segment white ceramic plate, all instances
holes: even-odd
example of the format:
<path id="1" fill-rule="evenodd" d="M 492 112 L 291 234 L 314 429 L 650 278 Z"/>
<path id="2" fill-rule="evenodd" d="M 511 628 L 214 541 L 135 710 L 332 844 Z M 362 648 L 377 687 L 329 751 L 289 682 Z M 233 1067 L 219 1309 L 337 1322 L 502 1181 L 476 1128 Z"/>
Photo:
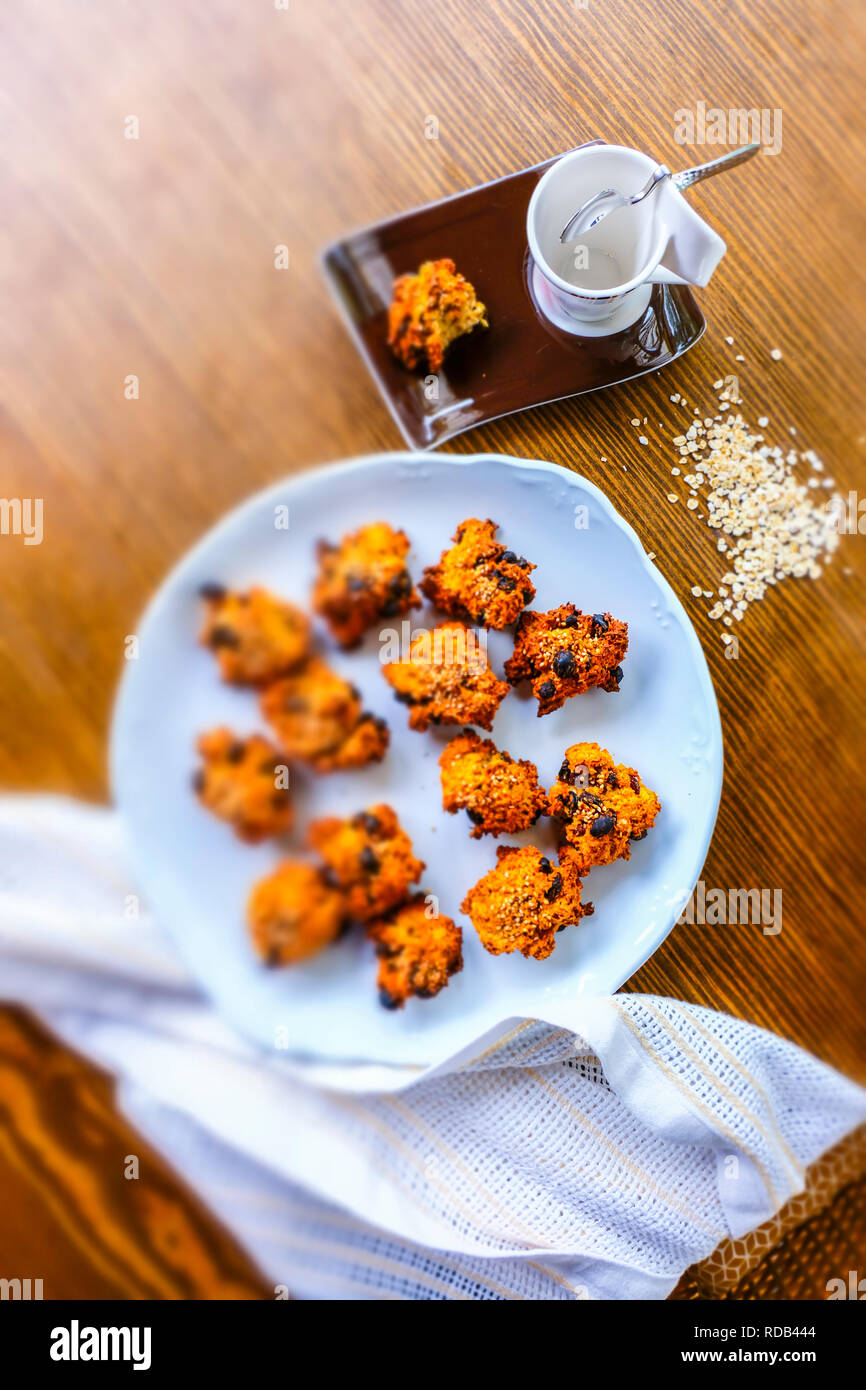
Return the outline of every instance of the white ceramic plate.
<path id="1" fill-rule="evenodd" d="M 438 1063 L 505 1017 L 538 1017 L 566 1026 L 578 996 L 612 992 L 622 985 L 661 943 L 679 914 L 701 870 L 715 824 L 724 758 L 717 705 L 704 656 L 687 614 L 628 526 L 594 485 L 559 466 L 490 455 L 468 457 L 401 452 L 364 458 L 303 474 L 250 499 L 213 529 L 168 577 L 139 626 L 140 658 L 128 664 L 116 707 L 112 739 L 112 787 L 128 829 L 136 877 L 148 903 L 173 935 L 192 972 L 234 1025 L 270 1049 L 278 1036 L 296 1056 L 409 1064 Z M 467 889 L 495 863 L 496 839 L 470 840 L 467 816 L 442 811 L 437 757 L 455 728 L 414 733 L 381 673 L 377 631 L 354 653 L 341 653 L 319 632 L 329 660 L 361 689 L 366 707 L 387 717 L 392 744 L 383 764 L 318 780 L 294 774 L 300 827 L 313 815 L 353 812 L 379 800 L 392 803 L 427 867 L 420 886 L 438 895 L 442 910 L 464 926 L 464 969 L 439 996 L 389 1013 L 377 1003 L 374 951 L 358 932 L 305 965 L 277 972 L 261 966 L 249 948 L 243 910 L 251 884 L 287 852 L 285 845 L 250 848 L 198 806 L 190 787 L 197 733 L 224 721 L 242 733 L 262 726 L 254 694 L 222 686 L 212 656 L 196 644 L 201 617 L 198 587 L 207 580 L 238 588 L 258 582 L 299 603 L 307 603 L 317 541 L 384 518 L 410 536 L 412 576 L 437 559 L 463 517 L 493 517 L 505 543 L 535 562 L 536 609 L 571 601 L 587 611 L 607 610 L 628 622 L 630 639 L 621 693 L 589 692 L 540 720 L 527 687 L 512 691 L 500 706 L 492 736 L 500 747 L 536 763 L 545 786 L 554 779 L 567 745 L 593 739 L 640 774 L 661 796 L 662 813 L 647 839 L 634 845 L 631 860 L 592 871 L 583 890 L 596 914 L 558 936 L 554 954 L 546 961 L 487 955 L 458 907 Z M 553 824 L 547 819 L 505 842 L 554 847 Z M 509 633 L 490 633 L 489 655 L 499 674 L 513 644 Z M 413 628 L 438 621 L 428 607 L 412 615 Z M 275 527 L 275 507 L 289 507 L 289 530 Z"/>

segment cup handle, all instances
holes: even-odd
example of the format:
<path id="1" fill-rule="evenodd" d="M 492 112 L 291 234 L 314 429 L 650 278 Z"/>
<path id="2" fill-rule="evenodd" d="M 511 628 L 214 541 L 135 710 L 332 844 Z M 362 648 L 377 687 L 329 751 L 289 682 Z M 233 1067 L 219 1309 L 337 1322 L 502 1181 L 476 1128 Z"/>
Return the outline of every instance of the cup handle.
<path id="1" fill-rule="evenodd" d="M 660 190 L 661 201 L 657 210 L 665 221 L 669 237 L 668 244 L 652 277 L 662 283 L 689 284 L 701 287 L 707 284 L 726 250 L 725 243 L 688 203 L 683 194 L 668 184 Z"/>
<path id="2" fill-rule="evenodd" d="M 658 283 L 682 285 L 688 285 L 690 282 L 674 272 L 667 269 L 663 266 L 659 264 L 648 278 L 650 283 Z"/>

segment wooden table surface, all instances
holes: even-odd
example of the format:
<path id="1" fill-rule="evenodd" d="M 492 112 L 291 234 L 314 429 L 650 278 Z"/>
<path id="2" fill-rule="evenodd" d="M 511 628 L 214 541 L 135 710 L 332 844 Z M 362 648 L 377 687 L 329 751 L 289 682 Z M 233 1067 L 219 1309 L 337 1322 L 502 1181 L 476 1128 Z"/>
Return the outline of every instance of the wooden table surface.
<path id="1" fill-rule="evenodd" d="M 861 11 L 844 0 L 637 3 L 631 0 L 488 0 L 288 0 L 288 10 L 236 0 L 80 0 L 72 12 L 58 0 L 30 0 L 1 14 L 0 418 L 3 496 L 44 497 L 44 544 L 0 536 L 0 785 L 106 798 L 106 734 L 125 636 L 168 567 L 227 509 L 267 482 L 332 459 L 402 445 L 324 290 L 315 264 L 321 246 L 344 231 L 539 161 L 594 135 L 648 149 L 676 169 L 720 152 L 675 142 L 678 108 L 764 108 L 783 112 L 783 149 L 696 191 L 690 199 L 728 241 L 728 254 L 701 300 L 710 328 L 682 361 L 633 385 L 505 419 L 456 440 L 454 452 L 489 450 L 554 460 L 596 481 L 635 527 L 693 616 L 710 663 L 725 726 L 726 776 L 719 821 L 703 877 L 708 886 L 782 889 L 783 932 L 768 937 L 757 927 L 679 928 L 628 985 L 725 1010 L 783 1034 L 864 1080 L 864 726 L 866 539 L 849 537 L 819 582 L 785 583 L 741 625 L 739 660 L 725 660 L 716 627 L 688 591 L 696 580 L 714 589 L 725 565 L 703 523 L 665 500 L 671 484 L 656 422 L 672 421 L 671 392 L 708 408 L 714 379 L 737 370 L 747 419 L 771 416 L 771 435 L 816 449 L 843 490 L 866 489 L 866 415 L 863 404 L 864 241 Z M 112 1111 L 108 1083 L 13 1010 L 0 1014 L 0 1274 L 44 1273 L 46 1296 L 257 1296 L 261 1281 L 178 1180 L 149 1155 L 150 1182 L 123 1183 L 117 1156 L 144 1148 Z M 648 417 L 650 446 L 640 447 L 629 417 Z M 290 269 L 274 269 L 277 245 L 289 247 Z M 127 376 L 139 377 L 139 400 L 124 398 Z M 438 140 L 425 138 L 427 117 L 438 119 Z"/>

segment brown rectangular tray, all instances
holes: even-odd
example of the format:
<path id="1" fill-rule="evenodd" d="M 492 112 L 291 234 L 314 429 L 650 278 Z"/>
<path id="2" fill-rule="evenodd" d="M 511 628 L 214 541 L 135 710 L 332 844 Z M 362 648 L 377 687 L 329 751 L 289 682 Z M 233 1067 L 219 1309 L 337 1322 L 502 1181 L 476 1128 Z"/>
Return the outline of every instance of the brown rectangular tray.
<path id="1" fill-rule="evenodd" d="M 551 161 L 409 212 L 338 241 L 323 252 L 322 269 L 360 351 L 409 446 L 430 449 L 468 429 L 510 413 L 620 383 L 665 366 L 699 340 L 706 323 L 689 288 L 656 284 L 644 316 L 629 328 L 606 337 L 579 337 L 563 332 L 541 317 L 528 290 L 525 223 L 528 201 L 537 182 Z M 394 276 L 417 268 L 425 260 L 451 257 L 487 307 L 490 326 L 454 343 L 434 384 L 396 362 L 387 345 L 387 313 Z"/>

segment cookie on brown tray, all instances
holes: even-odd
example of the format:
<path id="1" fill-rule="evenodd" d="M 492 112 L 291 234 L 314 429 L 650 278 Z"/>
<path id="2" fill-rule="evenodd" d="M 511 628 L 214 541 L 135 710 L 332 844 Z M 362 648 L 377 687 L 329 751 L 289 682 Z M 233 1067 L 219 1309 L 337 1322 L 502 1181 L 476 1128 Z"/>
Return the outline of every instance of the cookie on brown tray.
<path id="1" fill-rule="evenodd" d="M 493 521 L 468 518 L 457 527 L 452 548 L 444 551 L 438 563 L 425 569 L 420 588 L 438 608 L 454 617 L 467 617 L 474 623 L 488 628 L 501 629 L 516 622 L 525 605 L 535 598 L 535 590 L 528 573 L 537 567 L 496 540 L 497 525 Z"/>
<path id="2" fill-rule="evenodd" d="M 260 702 L 262 714 L 274 730 L 289 757 L 306 763 L 321 774 L 358 767 L 383 759 L 389 743 L 389 731 L 383 719 L 362 710 L 359 692 L 315 655 L 297 673 L 274 682 L 263 690 Z"/>
<path id="3" fill-rule="evenodd" d="M 375 944 L 378 961 L 378 983 L 380 1004 L 389 1009 L 401 1008 L 408 997 L 427 999 L 439 993 L 448 983 L 450 977 L 462 969 L 462 930 L 448 917 L 430 910 L 426 896 L 419 892 L 389 915 L 368 925 L 368 934 Z"/>
<path id="4" fill-rule="evenodd" d="M 305 660 L 309 652 L 310 626 L 306 615 L 294 605 L 273 595 L 264 588 L 255 587 L 246 592 L 234 592 L 216 584 L 208 584 L 200 590 L 206 609 L 204 625 L 200 637 L 201 643 L 214 653 L 225 681 L 235 684 L 260 685 L 297 669 Z"/>
<path id="5" fill-rule="evenodd" d="M 567 749 L 558 777 L 549 791 L 551 814 L 563 823 L 568 855 L 579 875 L 586 875 L 593 866 L 608 864 L 617 859 L 630 857 L 630 841 L 644 839 L 661 809 L 657 794 L 644 784 L 635 768 L 614 763 L 611 754 L 596 743 L 578 743 Z"/>
<path id="6" fill-rule="evenodd" d="M 628 626 L 607 613 L 585 614 L 568 602 L 548 612 L 525 611 L 518 621 L 513 655 L 505 662 L 505 674 L 512 686 L 525 678 L 530 680 L 538 705 L 537 715 L 542 716 L 562 706 L 566 699 L 595 687 L 611 692 L 618 691 L 623 674 L 621 665 L 628 646 Z"/>
<path id="7" fill-rule="evenodd" d="M 473 826 L 471 837 L 478 838 L 485 834 L 496 835 L 521 831 L 534 824 L 547 809 L 547 796 L 540 786 L 536 766 L 527 760 L 514 760 L 508 752 L 498 750 L 493 740 L 480 738 L 474 730 L 466 729 L 448 744 L 440 758 L 443 809 L 452 814 L 465 809 Z"/>
<path id="8" fill-rule="evenodd" d="M 414 856 L 411 840 L 402 828 L 392 807 L 378 803 L 348 819 L 330 817 L 314 820 L 309 829 L 309 844 L 325 860 L 327 877 L 343 894 L 350 915 L 361 922 L 386 914 L 405 900 L 410 886 L 420 878 L 425 865 Z"/>
<path id="9" fill-rule="evenodd" d="M 581 904 L 581 880 L 573 866 L 561 858 L 559 867 L 535 847 L 498 846 L 497 864 L 468 892 L 460 909 L 469 916 L 485 949 L 495 955 L 519 951 L 526 957 L 543 960 L 553 952 L 556 934 L 592 912 L 592 904 Z"/>
<path id="10" fill-rule="evenodd" d="M 333 636 L 342 647 L 351 648 L 359 642 L 367 629 L 383 618 L 399 617 L 422 605 L 405 562 L 411 544 L 404 532 L 377 521 L 343 537 L 338 546 L 322 540 L 318 545 L 318 572 L 313 591 L 313 609 L 327 622 Z"/>
<path id="11" fill-rule="evenodd" d="M 509 690 L 508 685 L 496 677 L 489 667 L 486 654 L 476 634 L 459 622 L 451 621 L 440 625 L 431 632 L 422 630 L 411 642 L 407 659 L 386 665 L 383 669 L 384 677 L 394 689 L 398 700 L 409 707 L 409 724 L 412 729 L 424 731 L 432 724 L 475 724 L 489 731 L 499 705 Z"/>
<path id="12" fill-rule="evenodd" d="M 416 273 L 398 276 L 393 283 L 393 297 L 388 313 L 388 345 L 396 358 L 411 371 L 423 366 L 435 373 L 442 367 L 445 352 L 454 340 L 488 324 L 485 305 L 479 301 L 471 283 L 456 271 L 455 262 L 447 257 L 424 262 Z"/>
<path id="13" fill-rule="evenodd" d="M 290 965 L 313 956 L 336 939 L 340 933 L 346 917 L 345 903 L 341 893 L 327 882 L 321 869 L 307 862 L 288 860 L 254 885 L 248 901 L 247 916 L 249 932 L 258 955 L 268 964 L 274 966 Z"/>
<path id="14" fill-rule="evenodd" d="M 228 822 L 242 841 L 254 843 L 288 832 L 294 822 L 294 811 L 288 787 L 285 755 L 266 738 L 258 734 L 240 737 L 224 726 L 200 735 L 197 746 L 203 765 L 194 773 L 193 786 L 200 802 L 217 817 Z"/>

